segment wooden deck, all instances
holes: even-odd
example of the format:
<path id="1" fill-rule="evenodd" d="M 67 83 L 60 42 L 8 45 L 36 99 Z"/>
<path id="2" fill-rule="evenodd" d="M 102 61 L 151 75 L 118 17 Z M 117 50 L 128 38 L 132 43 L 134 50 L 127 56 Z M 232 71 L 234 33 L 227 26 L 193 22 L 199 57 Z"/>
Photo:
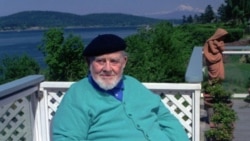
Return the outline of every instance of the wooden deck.
<path id="1" fill-rule="evenodd" d="M 232 141 L 246 141 L 250 140 L 250 104 L 247 103 L 242 100 L 244 99 L 233 99 L 233 103 L 234 103 L 233 107 L 237 113 L 238 116 L 238 120 L 236 121 L 236 125 L 234 133 L 234 140 Z M 203 103 L 203 99 L 201 99 L 201 136 L 201 141 L 206 141 L 204 135 L 204 131 L 209 128 L 209 127 L 206 121 L 207 117 L 206 112 L 204 109 Z"/>

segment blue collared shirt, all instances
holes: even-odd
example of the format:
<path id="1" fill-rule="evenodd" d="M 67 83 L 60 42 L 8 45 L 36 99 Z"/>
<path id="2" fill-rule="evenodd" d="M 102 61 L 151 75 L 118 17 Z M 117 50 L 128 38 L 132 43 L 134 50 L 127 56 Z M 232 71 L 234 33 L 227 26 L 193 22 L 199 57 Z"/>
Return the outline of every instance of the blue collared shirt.
<path id="1" fill-rule="evenodd" d="M 93 79 L 91 75 L 88 75 L 88 79 L 91 84 L 92 84 L 94 88 L 98 89 L 98 90 L 106 92 L 110 94 L 120 101 L 122 101 L 123 96 L 123 92 L 124 88 L 123 80 L 121 79 L 119 82 L 113 89 L 109 90 L 105 90 L 99 87 L 99 86 Z"/>

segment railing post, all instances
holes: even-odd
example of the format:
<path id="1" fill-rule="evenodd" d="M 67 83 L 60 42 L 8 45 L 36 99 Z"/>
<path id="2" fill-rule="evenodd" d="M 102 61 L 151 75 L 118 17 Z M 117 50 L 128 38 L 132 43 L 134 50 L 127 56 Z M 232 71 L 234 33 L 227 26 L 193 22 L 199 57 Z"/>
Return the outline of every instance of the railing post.
<path id="1" fill-rule="evenodd" d="M 193 127 L 192 129 L 194 134 L 192 135 L 194 135 L 192 139 L 192 141 L 200 141 L 200 96 L 201 90 L 195 90 L 195 92 L 193 94 L 193 100 L 192 98 L 193 102 L 191 103 L 193 103 L 193 107 L 192 107 L 194 115 L 193 113 L 192 116 L 194 117 L 192 117 L 194 121 L 191 123 L 193 123 L 192 127 Z"/>
<path id="2" fill-rule="evenodd" d="M 36 95 L 31 95 L 31 97 L 33 112 L 31 112 L 35 115 L 33 115 L 34 119 L 34 124 L 33 129 L 34 133 L 33 140 L 36 141 L 42 141 L 41 138 L 42 140 L 41 127 L 41 117 L 40 112 L 41 107 L 39 103 L 39 99 L 38 95 L 39 91 Z"/>
<path id="3" fill-rule="evenodd" d="M 48 115 L 49 111 L 48 113 L 48 94 L 47 90 L 43 89 L 40 89 L 40 99 L 39 103 L 40 107 L 40 114 L 41 118 L 40 122 L 41 126 L 41 132 L 42 138 L 41 136 L 41 141 L 50 141 L 50 123 Z"/>
<path id="4" fill-rule="evenodd" d="M 202 71 L 203 63 L 202 65 L 203 59 L 202 47 L 194 47 L 186 72 L 185 77 L 186 82 L 191 83 L 199 83 L 201 86 L 201 82 L 203 81 L 203 75 Z M 194 115 L 193 113 L 192 115 L 193 121 L 192 128 L 193 136 L 192 141 L 199 141 L 200 139 L 200 105 L 201 89 L 197 90 L 196 89 L 192 96 L 193 103 L 192 107 Z"/>

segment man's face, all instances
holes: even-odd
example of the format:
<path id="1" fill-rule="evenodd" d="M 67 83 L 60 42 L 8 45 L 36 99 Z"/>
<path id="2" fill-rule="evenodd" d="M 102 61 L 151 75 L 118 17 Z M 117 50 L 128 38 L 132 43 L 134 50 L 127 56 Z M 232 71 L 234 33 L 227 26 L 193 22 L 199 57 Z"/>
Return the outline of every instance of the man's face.
<path id="1" fill-rule="evenodd" d="M 122 76 L 124 68 L 125 68 L 127 60 L 127 55 L 126 57 L 123 51 L 117 51 L 119 52 L 109 53 L 111 54 L 106 54 L 99 56 L 94 57 L 90 62 L 90 71 L 92 76 L 94 80 L 99 86 L 105 90 L 108 90 L 114 88 L 120 80 Z"/>

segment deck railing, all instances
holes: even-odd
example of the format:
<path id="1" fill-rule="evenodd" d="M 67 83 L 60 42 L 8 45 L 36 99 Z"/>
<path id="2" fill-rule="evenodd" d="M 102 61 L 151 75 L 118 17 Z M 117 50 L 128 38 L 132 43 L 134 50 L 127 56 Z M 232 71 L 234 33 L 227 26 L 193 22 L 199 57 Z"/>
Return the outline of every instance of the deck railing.
<path id="1" fill-rule="evenodd" d="M 36 123 L 42 118 L 40 115 L 40 109 L 39 99 L 37 99 L 39 92 L 39 88 L 40 84 L 45 78 L 41 75 L 31 75 L 33 76 L 28 76 L 5 84 L 0 86 L 0 141 L 16 141 L 14 140 L 23 141 L 38 141 L 39 136 L 43 136 L 38 134 L 37 134 L 42 127 Z"/>
<path id="2" fill-rule="evenodd" d="M 44 76 L 40 75 L 31 75 L 0 86 L 0 141 L 11 141 L 15 140 L 22 141 L 50 141 L 50 123 L 57 108 L 66 91 L 73 82 L 50 82 L 44 81 Z M 200 96 L 202 96 L 201 92 L 202 72 L 202 51 L 201 47 L 195 47 L 185 76 L 187 83 L 143 83 L 144 85 L 157 94 L 161 95 L 162 101 L 180 121 L 183 126 L 186 130 L 187 134 L 192 141 L 200 141 Z M 239 54 L 243 54 L 246 52 L 242 52 Z"/>
<path id="3" fill-rule="evenodd" d="M 0 140 L 8 141 L 17 140 L 49 141 L 51 137 L 50 134 L 50 123 L 57 108 L 66 91 L 73 82 L 42 82 L 44 76 L 38 75 L 31 75 L 7 84 L 11 86 L 14 82 L 14 88 L 10 94 L 6 93 L 12 89 L 7 89 L 1 92 L 5 93 L 0 100 L 0 107 L 1 111 L 0 116 L 1 116 L 0 120 L 1 124 L 0 129 Z M 145 86 L 157 94 L 161 95 L 162 101 L 180 121 L 186 130 L 189 137 L 194 140 L 199 137 L 199 122 L 200 118 L 199 113 L 199 107 L 200 93 L 201 87 L 199 83 L 195 84 L 175 83 L 143 83 Z M 17 88 L 17 86 L 22 86 L 23 84 L 25 86 Z M 26 84 L 31 84 L 29 85 L 25 85 Z"/>

